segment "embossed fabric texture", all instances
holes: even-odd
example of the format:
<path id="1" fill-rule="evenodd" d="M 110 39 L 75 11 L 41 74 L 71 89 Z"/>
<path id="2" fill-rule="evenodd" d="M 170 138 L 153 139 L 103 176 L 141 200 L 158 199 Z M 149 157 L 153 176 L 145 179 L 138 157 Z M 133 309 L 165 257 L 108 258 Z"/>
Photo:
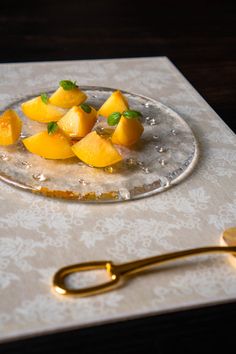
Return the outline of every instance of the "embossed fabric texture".
<path id="1" fill-rule="evenodd" d="M 55 295 L 51 290 L 51 278 L 56 270 L 66 265 L 93 260 L 111 259 L 117 263 L 183 249 L 218 244 L 222 229 L 235 225 L 236 205 L 236 138 L 233 133 L 185 79 L 167 58 L 151 58 L 10 64 L 0 64 L 0 99 L 1 107 L 17 99 L 23 92 L 27 95 L 48 87 L 56 87 L 59 80 L 66 78 L 76 80 L 80 84 L 113 87 L 145 95 L 158 100 L 179 113 L 194 131 L 200 146 L 200 159 L 192 174 L 178 185 L 162 193 L 142 200 L 108 205 L 93 205 L 50 199 L 28 193 L 1 182 L 0 187 L 0 326 L 0 341 L 59 330 L 153 314 L 158 314 L 175 309 L 180 309 L 227 301 L 235 299 L 236 289 L 236 271 L 229 261 L 228 256 L 220 255 L 195 257 L 185 261 L 140 276 L 119 290 L 88 298 L 72 298 Z"/>

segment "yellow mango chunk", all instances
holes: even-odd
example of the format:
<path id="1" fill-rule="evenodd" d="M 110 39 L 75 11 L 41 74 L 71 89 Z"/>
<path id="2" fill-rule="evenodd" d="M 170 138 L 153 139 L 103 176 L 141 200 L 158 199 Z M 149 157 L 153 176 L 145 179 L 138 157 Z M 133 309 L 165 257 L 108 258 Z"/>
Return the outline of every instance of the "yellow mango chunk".
<path id="1" fill-rule="evenodd" d="M 22 140 L 24 145 L 25 145 L 26 149 L 32 153 L 48 159 L 65 159 L 74 156 L 74 154 L 71 149 L 70 141 L 65 137 L 63 133 L 57 132 L 49 135 L 47 131 L 44 131 L 29 137 Z"/>
<path id="2" fill-rule="evenodd" d="M 122 157 L 113 145 L 109 139 L 106 139 L 97 134 L 96 131 L 89 133 L 89 134 L 71 147 L 73 151 L 78 158 L 87 164 L 96 167 L 105 167 L 116 163 L 122 160 Z"/>
<path id="3" fill-rule="evenodd" d="M 50 103 L 59 107 L 66 108 L 70 108 L 74 106 L 79 105 L 84 102 L 87 98 L 87 95 L 77 87 L 69 90 L 65 90 L 61 87 L 60 87 L 50 96 L 49 101 Z"/>
<path id="4" fill-rule="evenodd" d="M 141 123 L 138 119 L 129 119 L 122 116 L 112 136 L 112 141 L 114 144 L 118 144 L 126 146 L 128 146 L 132 145 L 137 142 L 142 134 L 144 129 L 142 124 Z"/>
<path id="5" fill-rule="evenodd" d="M 10 145 L 16 143 L 16 142 L 19 138 L 21 132 L 22 124 L 21 120 L 17 114 L 14 110 L 9 109 L 4 112 L 0 117 L 0 145 Z"/>
<path id="6" fill-rule="evenodd" d="M 96 121 L 96 115 L 97 113 L 95 109 L 91 107 L 91 112 L 88 113 L 83 110 L 84 109 L 79 106 L 75 106 L 69 110 L 57 123 L 60 128 L 67 136 L 72 137 L 77 137 L 79 138 L 83 137 L 89 133 L 92 129 Z"/>
<path id="7" fill-rule="evenodd" d="M 32 99 L 23 103 L 22 103 L 21 107 L 24 114 L 29 118 L 40 122 L 45 123 L 58 120 L 64 115 L 65 115 L 66 111 L 65 109 L 55 106 L 49 103 L 44 103 L 42 100 L 41 95 L 37 97 Z"/>
<path id="8" fill-rule="evenodd" d="M 114 92 L 111 95 L 104 103 L 100 108 L 98 111 L 98 115 L 105 116 L 103 117 L 108 117 L 111 113 L 115 112 L 119 112 L 122 113 L 122 112 L 127 110 L 129 107 L 127 100 L 122 93 L 118 90 Z"/>

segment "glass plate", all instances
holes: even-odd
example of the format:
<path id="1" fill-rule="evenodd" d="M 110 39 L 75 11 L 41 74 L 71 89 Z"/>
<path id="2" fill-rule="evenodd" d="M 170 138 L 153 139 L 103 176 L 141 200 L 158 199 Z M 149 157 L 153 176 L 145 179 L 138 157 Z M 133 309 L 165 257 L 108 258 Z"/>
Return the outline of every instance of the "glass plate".
<path id="1" fill-rule="evenodd" d="M 173 185 L 181 182 L 194 169 L 199 153 L 197 142 L 192 131 L 186 122 L 174 111 L 157 101 L 147 97 L 123 91 L 128 100 L 130 107 L 141 112 L 143 116 L 144 132 L 139 142 L 129 149 L 117 146 L 124 158 L 122 162 L 106 168 L 93 168 L 84 164 L 76 157 L 64 160 L 48 160 L 32 154 L 25 149 L 20 139 L 16 145 L 6 147 L 0 146 L 0 179 L 13 185 L 30 191 L 52 197 L 71 199 L 81 202 L 93 202 L 98 203 L 131 200 L 149 196 L 166 190 Z M 21 103 L 40 94 L 40 93 L 18 99 L 3 109 L 11 108 L 17 111 L 23 122 L 22 138 L 32 135 L 46 128 L 44 124 L 27 119 L 23 114 L 20 107 Z M 80 86 L 82 90 L 86 92 L 88 99 L 87 103 L 98 109 L 114 90 L 110 88 L 87 86 Z M 94 128 L 102 130 L 107 123 L 100 116 Z M 52 90 L 43 90 L 51 94 Z"/>

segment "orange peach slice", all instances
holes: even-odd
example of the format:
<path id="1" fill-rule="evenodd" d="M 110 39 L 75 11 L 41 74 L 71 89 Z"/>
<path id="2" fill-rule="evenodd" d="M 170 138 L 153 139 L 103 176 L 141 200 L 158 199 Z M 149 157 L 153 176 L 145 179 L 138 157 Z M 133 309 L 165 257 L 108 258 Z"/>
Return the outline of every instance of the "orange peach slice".
<path id="1" fill-rule="evenodd" d="M 19 138 L 21 132 L 22 124 L 21 120 L 17 114 L 14 110 L 9 109 L 4 112 L 0 117 L 0 145 L 10 145 L 16 143 L 16 142 Z"/>
<path id="2" fill-rule="evenodd" d="M 55 121 L 59 120 L 66 112 L 66 110 L 64 109 L 48 103 L 43 102 L 41 95 L 37 97 L 32 99 L 23 103 L 22 103 L 21 107 L 23 112 L 28 118 L 44 123 Z"/>
<path id="3" fill-rule="evenodd" d="M 108 117 L 111 113 L 115 112 L 119 112 L 122 113 L 122 112 L 127 110 L 129 107 L 127 100 L 123 94 L 118 90 L 114 92 L 111 95 L 104 103 L 100 108 L 98 111 L 98 115 L 105 116 L 103 117 Z"/>
<path id="4" fill-rule="evenodd" d="M 137 142 L 142 134 L 144 129 L 142 124 L 141 123 L 138 119 L 129 119 L 122 116 L 112 136 L 112 141 L 114 144 L 118 144 L 126 146 L 128 146 L 132 145 Z"/>
<path id="5" fill-rule="evenodd" d="M 71 147 L 73 151 L 78 158 L 87 164 L 96 167 L 105 167 L 116 163 L 122 160 L 122 157 L 116 149 L 112 144 L 110 140 L 102 137 L 103 136 L 98 135 L 96 131 L 89 133 L 89 134 Z"/>
<path id="6" fill-rule="evenodd" d="M 70 108 L 74 106 L 79 105 L 84 102 L 87 98 L 87 95 L 77 87 L 74 88 L 69 90 L 65 90 L 61 87 L 60 87 L 50 96 L 49 101 L 50 103 L 59 107 L 66 108 Z"/>
<path id="7" fill-rule="evenodd" d="M 65 137 L 63 133 L 59 132 L 54 133 L 49 135 L 47 131 L 44 131 L 29 137 L 22 140 L 27 150 L 34 154 L 38 155 L 47 159 L 66 159 L 75 156 L 71 149 L 70 141 Z"/>
<path id="8" fill-rule="evenodd" d="M 92 111 L 88 112 L 86 112 L 83 108 L 83 104 L 81 108 L 81 106 L 75 106 L 68 111 L 65 116 L 62 117 L 57 123 L 58 125 L 65 134 L 70 137 L 80 138 L 83 137 L 89 133 L 92 129 L 96 121 L 96 115 L 97 113 L 95 109 L 91 107 L 86 105 Z"/>

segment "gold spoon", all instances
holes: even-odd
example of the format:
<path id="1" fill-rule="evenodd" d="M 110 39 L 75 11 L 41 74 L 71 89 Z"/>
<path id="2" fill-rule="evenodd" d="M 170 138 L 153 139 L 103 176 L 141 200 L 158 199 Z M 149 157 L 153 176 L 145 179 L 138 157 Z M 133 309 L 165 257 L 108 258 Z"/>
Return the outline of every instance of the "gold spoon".
<path id="1" fill-rule="evenodd" d="M 175 252 L 143 259 L 122 264 L 116 265 L 111 261 L 95 261 L 71 265 L 60 269 L 55 274 L 53 278 L 53 289 L 58 293 L 64 295 L 69 295 L 88 296 L 93 295 L 107 291 L 119 286 L 132 275 L 157 265 L 191 256 L 208 253 L 228 253 L 236 256 L 236 226 L 225 230 L 221 236 L 221 240 L 225 246 L 213 246 L 190 249 Z M 94 270 L 98 270 L 99 269 L 105 269 L 110 277 L 109 281 L 98 285 L 85 288 L 75 289 L 70 288 L 66 285 L 65 280 L 68 276 L 78 272 Z"/>

